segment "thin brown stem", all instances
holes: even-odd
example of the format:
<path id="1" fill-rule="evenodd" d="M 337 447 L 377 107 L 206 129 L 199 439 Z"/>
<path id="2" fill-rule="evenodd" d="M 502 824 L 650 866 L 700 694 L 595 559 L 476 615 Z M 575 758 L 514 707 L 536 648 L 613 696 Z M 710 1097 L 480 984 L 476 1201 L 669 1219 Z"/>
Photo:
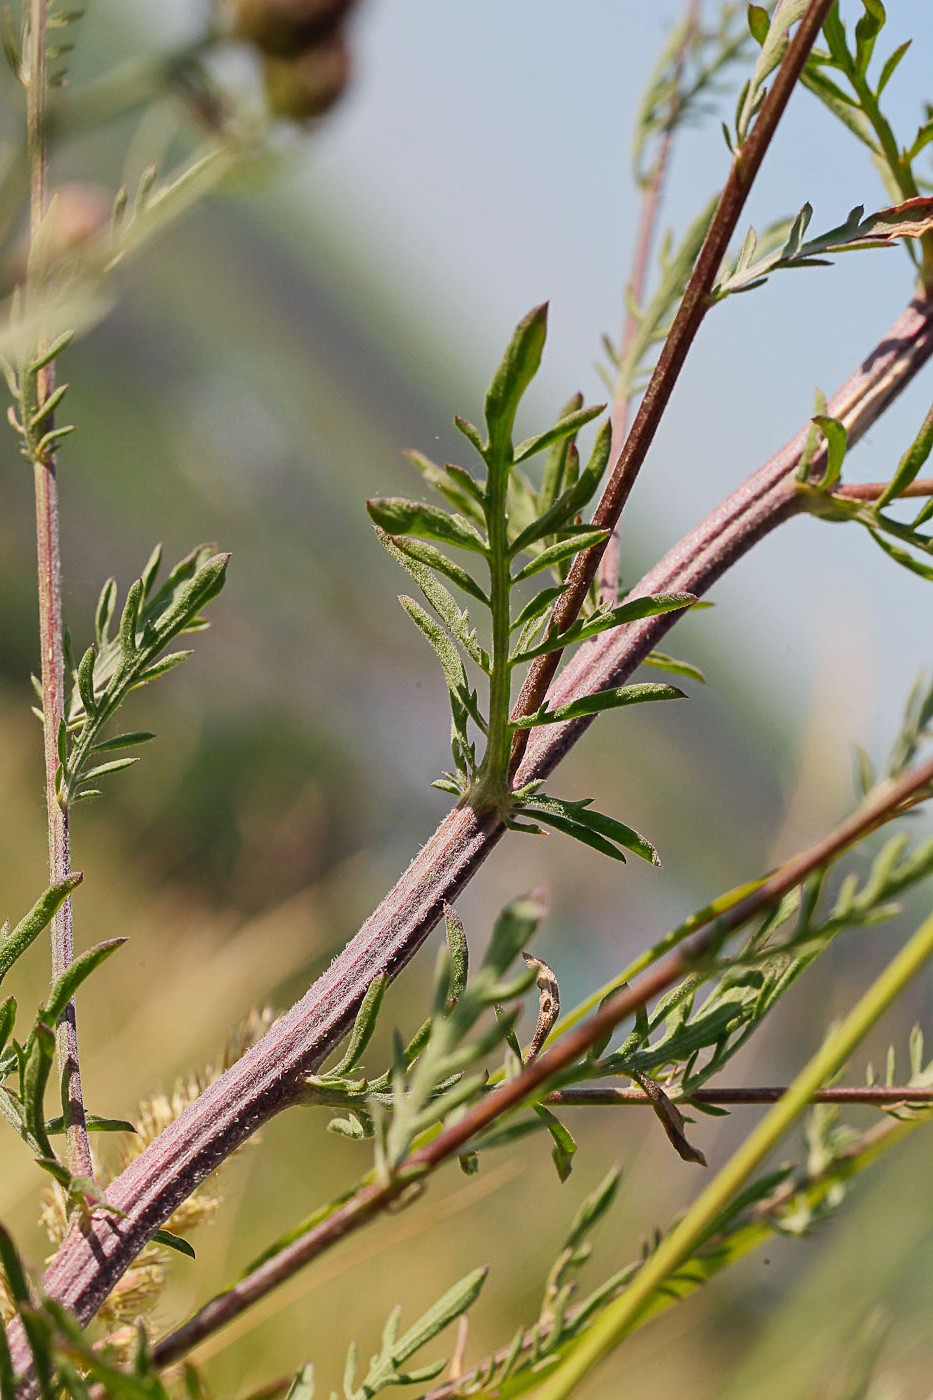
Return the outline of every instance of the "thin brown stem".
<path id="1" fill-rule="evenodd" d="M 59 883 L 72 872 L 68 813 L 59 803 L 55 780 L 59 762 L 58 735 L 64 714 L 64 672 L 58 496 L 55 451 L 51 446 L 33 455 L 36 520 L 39 620 L 50 883 Z M 47 130 L 48 75 L 46 43 L 48 18 L 47 0 L 30 0 L 28 35 L 27 127 L 30 171 L 30 229 L 35 241 L 48 205 L 48 153 Z M 93 1173 L 81 1084 L 75 1005 L 71 1001 L 56 1028 L 56 1052 L 67 1128 L 66 1155 L 72 1172 L 90 1177 Z M 74 956 L 72 904 L 69 897 L 54 918 L 51 930 L 52 976 L 54 981 L 70 966 Z M 55 388 L 54 363 L 49 363 L 36 373 L 34 385 L 35 407 L 40 410 Z M 43 421 L 44 434 L 54 426 L 51 413 Z M 27 292 L 35 290 L 30 276 Z"/>
<path id="2" fill-rule="evenodd" d="M 527 1102 L 548 1079 L 577 1062 L 624 1019 L 694 969 L 729 936 L 768 909 L 815 870 L 824 866 L 897 812 L 933 780 L 933 758 L 896 781 L 887 784 L 835 830 L 774 872 L 758 889 L 662 959 L 652 969 L 609 999 L 586 1021 L 568 1031 L 552 1048 L 529 1062 L 517 1077 L 498 1086 L 477 1102 L 461 1118 L 407 1158 L 390 1180 L 365 1182 L 344 1204 L 246 1275 L 155 1346 L 153 1356 L 160 1368 L 177 1360 L 348 1235 L 362 1227 L 445 1162 L 467 1150 L 471 1141 L 500 1117 Z M 908 1102 L 933 1102 L 933 1090 L 859 1088 L 822 1090 L 813 1101 L 870 1103 L 887 1107 Z M 577 1089 L 554 1091 L 543 1102 L 565 1106 L 644 1104 L 652 1101 L 641 1089 Z M 770 1103 L 781 1097 L 782 1088 L 740 1090 L 702 1090 L 683 1099 L 685 1103 Z"/>
<path id="3" fill-rule="evenodd" d="M 614 530 L 645 460 L 696 335 L 711 304 L 709 298 L 747 198 L 832 0 L 811 0 L 785 52 L 746 141 L 736 153 L 690 279 L 624 445 L 617 458 L 592 521 L 594 526 Z M 596 574 L 606 541 L 581 552 L 574 561 L 565 588 L 552 609 L 550 631 L 559 635 L 577 618 Z M 559 665 L 563 652 L 557 649 L 532 662 L 514 711 L 514 717 L 527 716 L 541 707 Z M 529 730 L 517 730 L 514 737 L 510 772 L 515 776 L 527 746 Z"/>
<path id="4" fill-rule="evenodd" d="M 832 495 L 854 500 L 871 502 L 880 498 L 887 488 L 888 482 L 872 482 L 833 486 Z M 933 496 L 933 478 L 917 478 L 900 491 L 895 499 L 928 497 Z"/>
<path id="5" fill-rule="evenodd" d="M 377 909 L 324 974 L 247 1055 L 222 1076 L 108 1187 L 108 1199 L 122 1214 L 93 1217 L 86 1226 L 75 1222 L 45 1277 L 45 1290 L 87 1322 L 151 1235 L 217 1165 L 273 1115 L 294 1101 L 304 1074 L 317 1068 L 345 1035 L 370 984 L 381 973 L 396 974 L 413 957 L 441 917 L 445 900 L 452 903 L 504 834 L 501 823 L 461 805 L 448 814 Z M 770 531 L 796 513 L 794 476 L 807 440 L 809 423 L 661 560 L 638 584 L 638 594 L 685 590 L 701 595 Z M 851 447 L 933 355 L 933 305 L 919 299 L 907 307 L 845 385 L 831 399 L 826 412 L 844 422 Z M 567 699 L 623 683 L 672 627 L 670 614 L 604 634 L 580 649 L 561 675 L 560 688 Z M 519 781 L 546 777 L 586 729 L 585 720 L 542 729 L 526 754 Z M 22 1373 L 29 1371 L 29 1352 L 22 1331 L 14 1323 L 9 1330 L 14 1362 Z M 24 1398 L 35 1393 L 31 1380 L 21 1389 Z M 826 455 L 813 462 L 818 471 Z"/>
<path id="6" fill-rule="evenodd" d="M 821 1089 L 810 1102 L 890 1108 L 905 1105 L 933 1104 L 933 1087 L 894 1086 L 839 1086 Z M 628 1106 L 651 1106 L 654 1101 L 642 1088 L 571 1088 L 553 1091 L 541 1100 L 550 1107 L 574 1108 Z M 785 1094 L 787 1088 L 778 1086 L 754 1086 L 746 1088 L 724 1088 L 702 1089 L 683 1095 L 670 1093 L 673 1102 L 682 1107 L 694 1104 L 718 1106 L 748 1106 L 774 1104 Z"/>
<path id="7" fill-rule="evenodd" d="M 683 36 L 674 60 L 674 89 L 670 98 L 654 164 L 642 186 L 642 202 L 631 272 L 627 287 L 626 312 L 618 357 L 620 365 L 625 364 L 640 325 L 634 309 L 643 304 L 651 253 L 655 238 L 657 221 L 673 143 L 673 134 L 683 103 L 679 83 L 686 57 L 697 33 L 699 0 L 687 0 L 683 24 Z M 610 408 L 611 434 L 610 460 L 615 461 L 621 451 L 627 432 L 631 384 L 620 375 L 616 380 Z M 618 593 L 620 540 L 620 520 L 616 521 L 600 562 L 600 597 L 609 607 L 616 604 Z"/>

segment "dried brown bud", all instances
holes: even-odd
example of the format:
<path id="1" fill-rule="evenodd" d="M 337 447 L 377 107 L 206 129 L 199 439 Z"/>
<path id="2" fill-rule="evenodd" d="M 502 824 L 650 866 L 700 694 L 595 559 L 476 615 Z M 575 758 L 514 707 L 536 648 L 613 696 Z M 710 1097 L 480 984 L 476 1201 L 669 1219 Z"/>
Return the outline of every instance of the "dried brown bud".
<path id="1" fill-rule="evenodd" d="M 348 44 L 342 33 L 337 32 L 325 41 L 292 58 L 268 55 L 263 62 L 263 75 L 269 108 L 274 115 L 298 122 L 307 121 L 328 111 L 342 93 L 349 79 L 351 64 Z"/>
<path id="2" fill-rule="evenodd" d="M 257 47 L 267 54 L 283 57 L 294 57 L 330 38 L 355 0 L 232 0 L 232 25 L 234 36 Z"/>

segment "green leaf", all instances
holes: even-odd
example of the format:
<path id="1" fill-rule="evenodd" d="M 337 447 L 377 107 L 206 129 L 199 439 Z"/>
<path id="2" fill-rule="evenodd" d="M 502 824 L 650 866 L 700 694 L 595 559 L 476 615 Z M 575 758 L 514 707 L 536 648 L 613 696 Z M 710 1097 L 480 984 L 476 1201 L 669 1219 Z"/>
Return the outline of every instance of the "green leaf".
<path id="1" fill-rule="evenodd" d="M 397 1364 L 403 1362 L 425 1345 L 470 1308 L 479 1296 L 489 1270 L 484 1267 L 472 1271 L 452 1287 L 399 1338 L 392 1344 L 392 1355 Z"/>
<path id="2" fill-rule="evenodd" d="M 375 498 L 367 501 L 367 510 L 374 523 L 391 536 L 406 535 L 439 540 L 449 544 L 486 555 L 486 545 L 481 535 L 472 524 L 458 516 L 452 516 L 438 507 L 401 498 Z"/>
<path id="3" fill-rule="evenodd" d="M 565 1183 L 572 1171 L 573 1157 L 577 1150 L 577 1144 L 569 1130 L 553 1113 L 542 1104 L 533 1105 L 535 1114 L 544 1122 L 553 1140 L 552 1158 L 560 1181 Z"/>
<path id="4" fill-rule="evenodd" d="M 543 514 L 553 503 L 564 488 L 566 483 L 568 464 L 571 454 L 576 459 L 577 455 L 571 439 L 563 438 L 553 443 L 546 460 L 538 497 L 539 513 Z M 564 418 L 583 407 L 583 396 L 578 392 L 566 403 L 561 411 L 560 418 Z M 572 473 L 575 480 L 578 470 Z"/>
<path id="5" fill-rule="evenodd" d="M 933 566 L 927 565 L 906 551 L 885 538 L 879 531 L 870 528 L 869 533 L 881 549 L 896 562 L 927 581 L 933 581 Z"/>
<path id="6" fill-rule="evenodd" d="M 657 668 L 695 680 L 701 683 L 705 683 L 706 677 L 700 669 L 692 664 L 672 657 L 659 651 L 652 651 L 643 660 L 641 664 L 645 666 Z"/>
<path id="7" fill-rule="evenodd" d="M 95 615 L 95 635 L 99 646 L 108 638 L 109 630 L 115 607 L 117 592 L 116 580 L 110 577 L 103 586 L 99 599 Z"/>
<path id="8" fill-rule="evenodd" d="M 356 1016 L 346 1051 L 340 1061 L 329 1073 L 335 1076 L 348 1074 L 358 1064 L 374 1032 L 384 996 L 389 984 L 389 977 L 383 973 L 376 977 L 368 988 Z"/>
<path id="9" fill-rule="evenodd" d="M 755 261 L 742 259 L 717 283 L 711 294 L 716 299 L 758 285 L 773 271 L 782 267 L 815 266 L 825 261 L 827 255 L 851 250 L 892 246 L 899 238 L 920 238 L 933 229 L 933 196 L 911 198 L 866 216 L 862 205 L 854 207 L 843 223 L 806 242 L 801 241 L 801 234 L 809 218 L 810 206 L 806 204 L 791 226 L 786 241 Z"/>
<path id="10" fill-rule="evenodd" d="M 606 404 L 584 408 L 575 409 L 559 419 L 552 427 L 522 442 L 515 448 L 513 461 L 517 464 L 530 458 L 553 444 L 574 436 L 579 429 L 605 411 Z"/>
<path id="11" fill-rule="evenodd" d="M 867 147 L 877 159 L 883 160 L 883 153 L 869 121 L 864 112 L 853 104 L 853 99 L 843 92 L 819 70 L 808 64 L 801 77 L 801 81 L 853 135 Z"/>
<path id="12" fill-rule="evenodd" d="M 47 1001 L 40 1011 L 40 1018 L 53 1028 L 64 1012 L 68 1004 L 84 980 L 107 958 L 128 940 L 124 937 L 118 937 L 100 943 L 80 954 L 54 982 Z"/>
<path id="13" fill-rule="evenodd" d="M 767 11 L 763 6 L 750 3 L 748 6 L 747 15 L 749 30 L 752 36 L 759 46 L 763 45 L 767 37 L 770 23 L 770 19 Z"/>
<path id="14" fill-rule="evenodd" d="M 588 639 L 610 629 L 646 618 L 684 609 L 696 605 L 698 600 L 694 594 L 681 593 L 677 594 L 655 595 L 629 600 L 614 608 L 599 612 L 594 617 L 574 623 L 562 633 L 551 635 L 536 646 L 516 654 L 512 659 L 515 664 L 521 664 L 538 656 Z"/>
<path id="15" fill-rule="evenodd" d="M 601 852 L 623 862 L 625 858 L 623 851 L 628 851 L 656 866 L 661 866 L 655 847 L 637 832 L 618 821 L 592 809 L 589 799 L 572 802 L 536 794 L 517 803 L 517 809 L 566 833 Z"/>
<path id="16" fill-rule="evenodd" d="M 390 553 L 394 551 L 417 563 L 440 572 L 468 594 L 488 607 L 490 598 L 472 576 L 433 546 L 425 542 L 407 538 L 403 536 L 393 538 L 376 527 L 377 536 Z M 397 560 L 413 577 L 418 577 L 401 558 Z"/>
<path id="17" fill-rule="evenodd" d="M 91 746 L 91 752 L 104 752 L 117 750 L 141 744 L 156 737 L 152 732 L 144 731 L 134 731 L 120 734 L 96 743 Z"/>
<path id="18" fill-rule="evenodd" d="M 483 493 L 478 483 L 464 469 L 448 464 L 443 469 L 419 452 L 411 450 L 403 454 L 419 472 L 424 480 L 465 516 L 482 527 L 485 520 L 482 505 Z"/>
<path id="19" fill-rule="evenodd" d="M 492 464 L 511 460 L 511 436 L 519 402 L 539 367 L 547 332 L 547 305 L 543 304 L 531 310 L 517 326 L 508 347 L 487 391 L 485 402 L 485 417 L 488 433 L 487 460 L 492 470 Z"/>
<path id="20" fill-rule="evenodd" d="M 16 1002 L 14 997 L 8 996 L 0 1005 L 0 1053 L 5 1048 L 14 1027 L 16 1012 Z"/>
<path id="21" fill-rule="evenodd" d="M 912 41 L 908 39 L 893 51 L 885 61 L 882 67 L 875 95 L 879 99 L 884 89 L 911 45 Z"/>
<path id="22" fill-rule="evenodd" d="M 564 590 L 562 585 L 554 585 L 546 588 L 537 593 L 521 611 L 511 624 L 510 631 L 524 629 L 528 624 L 540 620 Z"/>
<path id="23" fill-rule="evenodd" d="M 445 935 L 447 943 L 449 963 L 449 976 L 448 995 L 449 999 L 456 1001 L 462 996 L 467 984 L 469 964 L 469 947 L 462 921 L 452 906 L 445 902 L 444 907 Z"/>
<path id="24" fill-rule="evenodd" d="M 502 911 L 495 922 L 489 944 L 482 963 L 482 969 L 499 977 L 513 964 L 520 953 L 530 942 L 547 909 L 545 893 L 539 889 L 510 902 Z M 526 980 L 533 981 L 534 975 L 533 969 Z"/>
<path id="25" fill-rule="evenodd" d="M 449 632 L 476 664 L 488 674 L 489 668 L 489 658 L 479 644 L 467 613 L 457 607 L 456 602 L 443 584 L 433 576 L 427 564 L 410 557 L 407 551 L 398 547 L 392 538 L 377 529 L 377 534 L 387 550 L 415 581 Z M 484 602 L 488 602 L 483 593 L 479 590 Z"/>
<path id="26" fill-rule="evenodd" d="M 877 502 L 877 507 L 879 511 L 892 500 L 899 496 L 918 475 L 928 459 L 933 445 L 933 407 L 931 407 L 926 416 L 917 435 L 901 459 L 892 479 Z"/>
<path id="27" fill-rule="evenodd" d="M 153 623 L 154 639 L 151 645 L 153 655 L 196 620 L 201 610 L 220 593 L 224 585 L 230 557 L 229 553 L 221 553 L 212 556 L 199 564 L 190 580 L 176 591 L 172 600 L 165 609 L 156 615 Z"/>
<path id="28" fill-rule="evenodd" d="M 187 659 L 193 654 L 190 649 L 173 653 L 170 653 L 156 661 L 140 673 L 133 682 L 131 688 L 136 689 L 166 674 Z"/>
<path id="29" fill-rule="evenodd" d="M 162 561 L 163 549 L 160 542 L 154 547 L 140 576 L 140 580 L 143 587 L 143 595 L 147 600 L 150 596 Z"/>
<path id="30" fill-rule="evenodd" d="M 458 651 L 445 630 L 414 600 L 401 595 L 399 600 L 403 608 L 428 641 L 441 663 L 450 693 L 456 697 L 465 710 L 476 718 L 475 703 L 470 700 L 471 693 L 465 670 Z"/>
<path id="31" fill-rule="evenodd" d="M 855 53 L 855 68 L 864 77 L 869 66 L 878 34 L 885 23 L 886 17 L 883 5 L 880 0 L 862 0 L 864 9 L 855 27 L 856 48 Z"/>
<path id="32" fill-rule="evenodd" d="M 15 962 L 26 950 L 40 933 L 49 925 L 61 906 L 83 879 L 82 873 L 75 872 L 51 887 L 38 899 L 32 908 L 14 928 L 0 933 L 0 983 Z"/>
<path id="33" fill-rule="evenodd" d="M 614 1166 L 593 1193 L 584 1199 L 575 1216 L 565 1242 L 565 1249 L 575 1254 L 586 1242 L 588 1237 L 595 1227 L 610 1208 L 616 1196 L 621 1177 L 621 1170 Z"/>
<path id="34" fill-rule="evenodd" d="M 485 457 L 485 444 L 479 431 L 473 423 L 456 414 L 453 421 L 456 427 L 467 439 L 481 457 Z"/>
<path id="35" fill-rule="evenodd" d="M 157 1229 L 152 1236 L 154 1242 L 160 1244 L 193 1260 L 196 1260 L 196 1252 L 189 1242 L 171 1231 L 164 1229 Z"/>
<path id="36" fill-rule="evenodd" d="M 136 648 L 136 633 L 140 607 L 143 600 L 143 586 L 141 580 L 137 580 L 129 590 L 121 619 L 119 632 L 121 648 L 126 658 L 131 658 L 135 656 Z"/>
<path id="37" fill-rule="evenodd" d="M 81 779 L 82 783 L 123 770 L 136 764 L 140 761 L 136 755 L 114 760 L 82 772 Z"/>
<path id="38" fill-rule="evenodd" d="M 86 651 L 83 656 L 77 672 L 77 684 L 82 703 L 87 715 L 93 715 L 95 708 L 94 671 L 96 656 L 95 648 L 91 645 Z"/>
<path id="39" fill-rule="evenodd" d="M 592 715 L 602 711 L 641 703 L 680 698 L 686 698 L 684 692 L 675 687 L 663 684 L 639 683 L 632 685 L 600 691 L 556 707 L 554 710 L 542 708 L 533 715 L 525 716 L 513 722 L 514 729 L 527 729 L 544 724 L 564 722 Z"/>
<path id="40" fill-rule="evenodd" d="M 54 1032 L 50 1026 L 37 1022 L 32 1029 L 23 1052 L 20 1076 L 23 1123 L 26 1135 L 35 1142 L 40 1156 L 54 1160 L 55 1155 L 45 1129 L 44 1097 L 54 1058 L 55 1048 Z"/>
<path id="41" fill-rule="evenodd" d="M 76 330 L 69 330 L 59 335 L 39 354 L 30 363 L 30 371 L 35 374 L 54 360 L 70 345 L 76 334 Z"/>
<path id="42" fill-rule="evenodd" d="M 536 556 L 514 576 L 513 582 L 517 583 L 537 573 L 579 553 L 606 539 L 611 532 L 606 529 L 580 528 L 580 530 L 548 547 Z"/>
<path id="43" fill-rule="evenodd" d="M 611 448 L 611 425 L 608 420 L 601 428 L 586 467 L 580 475 L 537 520 L 533 521 L 518 537 L 510 547 L 513 558 L 530 544 L 555 532 L 566 522 L 572 520 L 594 495 L 604 475 Z"/>
<path id="44" fill-rule="evenodd" d="M 86 1114 L 86 1126 L 88 1131 L 129 1133 L 135 1135 L 137 1131 L 135 1125 L 127 1120 L 123 1120 L 104 1117 L 93 1114 Z M 46 1131 L 50 1137 L 63 1134 L 67 1130 L 67 1125 L 63 1115 L 49 1120 L 46 1124 Z"/>
<path id="45" fill-rule="evenodd" d="M 822 489 L 829 490 L 839 481 L 847 449 L 848 433 L 843 423 L 826 415 L 817 415 L 812 420 L 824 434 L 827 444 L 827 462 L 826 469 L 820 484 Z"/>

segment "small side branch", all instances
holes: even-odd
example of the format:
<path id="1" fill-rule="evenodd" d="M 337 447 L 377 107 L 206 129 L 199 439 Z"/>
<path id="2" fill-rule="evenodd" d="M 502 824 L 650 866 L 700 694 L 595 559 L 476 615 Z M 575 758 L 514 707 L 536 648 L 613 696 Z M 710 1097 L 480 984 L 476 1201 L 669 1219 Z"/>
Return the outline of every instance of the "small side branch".
<path id="1" fill-rule="evenodd" d="M 811 0 L 786 50 L 749 135 L 736 154 L 685 292 L 625 443 L 619 453 L 592 522 L 594 526 L 614 530 L 650 448 L 691 347 L 711 303 L 709 297 L 749 193 L 832 1 Z M 550 626 L 559 636 L 578 616 L 595 577 L 605 546 L 605 541 L 578 554 L 564 590 L 554 606 Z M 533 662 L 517 702 L 513 717 L 527 716 L 541 707 L 563 654 L 556 649 Z M 528 731 L 518 730 L 513 743 L 511 770 L 516 775 L 528 742 Z"/>
<path id="2" fill-rule="evenodd" d="M 811 1102 L 847 1105 L 864 1105 L 888 1109 L 906 1105 L 933 1104 L 933 1087 L 893 1086 L 867 1086 L 839 1086 L 822 1089 L 812 1097 Z M 622 1087 L 618 1088 L 576 1088 L 554 1091 L 542 1099 L 546 1105 L 567 1108 L 649 1106 L 654 1102 L 646 1092 L 639 1088 Z M 692 1104 L 728 1107 L 774 1104 L 786 1093 L 786 1086 L 774 1087 L 720 1088 L 697 1090 L 682 1098 L 672 1094 L 672 1101 L 680 1107 L 688 1107 Z"/>
<path id="3" fill-rule="evenodd" d="M 50 878 L 50 885 L 58 884 L 71 873 L 69 819 L 58 799 L 56 776 L 59 763 L 58 736 L 65 710 L 60 548 L 55 448 L 50 445 L 33 457 L 36 518 L 39 620 Z M 30 0 L 27 57 L 27 123 L 30 178 L 30 235 L 35 241 L 48 207 L 47 173 L 48 169 L 47 116 L 48 82 L 47 48 L 48 0 Z M 93 1171 L 82 1093 L 75 1006 L 72 1000 L 56 1027 L 57 1059 L 67 1126 L 66 1153 L 71 1171 L 91 1178 Z M 53 982 L 65 972 L 75 957 L 71 898 L 65 901 L 52 923 L 51 933 Z M 50 399 L 56 385 L 53 361 L 38 370 L 34 384 L 37 410 Z M 55 427 L 50 413 L 44 419 L 45 435 Z M 29 281 L 26 292 L 35 290 Z"/>
<path id="4" fill-rule="evenodd" d="M 669 101 L 654 163 L 643 184 L 641 209 L 630 278 L 627 287 L 627 307 L 619 353 L 619 363 L 624 365 L 638 330 L 638 320 L 634 309 L 643 303 L 648 274 L 651 250 L 655 239 L 658 216 L 669 164 L 675 126 L 682 107 L 679 81 L 688 52 L 697 32 L 699 0 L 687 0 L 683 24 L 683 34 L 674 62 L 675 83 Z M 606 544 L 599 571 L 601 601 L 612 607 L 616 602 L 618 595 L 620 539 L 620 522 L 618 519 Z M 611 461 L 617 460 L 626 437 L 631 386 L 621 375 L 616 378 L 610 409 L 612 432 Z"/>

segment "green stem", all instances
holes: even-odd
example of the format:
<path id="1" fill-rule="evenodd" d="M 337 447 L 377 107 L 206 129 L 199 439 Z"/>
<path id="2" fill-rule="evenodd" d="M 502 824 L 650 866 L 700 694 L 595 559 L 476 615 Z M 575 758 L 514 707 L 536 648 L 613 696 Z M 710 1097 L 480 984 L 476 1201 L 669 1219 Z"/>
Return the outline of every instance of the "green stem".
<path id="1" fill-rule="evenodd" d="M 823 1083 L 839 1070 L 893 1001 L 933 954 L 933 915 L 916 932 L 842 1022 L 830 1034 L 781 1099 L 756 1128 L 646 1262 L 626 1291 L 608 1309 L 538 1392 L 538 1400 L 564 1400 L 573 1395 L 586 1374 L 618 1344 L 632 1328 L 657 1291 L 715 1229 L 719 1216 L 804 1110 Z"/>
<path id="2" fill-rule="evenodd" d="M 489 721 L 486 751 L 472 801 L 476 810 L 495 810 L 501 815 L 507 807 L 509 788 L 508 769 L 512 738 L 510 722 L 511 696 L 510 629 L 511 562 L 508 535 L 508 484 L 511 461 L 490 464 L 485 512 L 489 545 L 490 601 L 492 628 Z"/>
<path id="3" fill-rule="evenodd" d="M 60 551 L 56 463 L 54 450 L 50 446 L 33 456 L 36 515 L 39 618 L 50 877 L 50 885 L 58 885 L 72 873 L 68 815 L 59 802 L 55 782 L 58 765 L 58 730 L 64 714 L 64 675 Z M 46 41 L 48 20 L 48 0 L 30 0 L 28 32 L 27 139 L 30 174 L 30 231 L 34 241 L 47 211 L 48 140 L 47 135 L 48 74 Z M 93 1174 L 81 1088 L 75 1008 L 71 1001 L 56 1027 L 56 1049 L 67 1130 L 67 1156 L 72 1171 L 85 1177 Z M 51 931 L 52 981 L 57 980 L 73 962 L 74 947 L 71 899 L 64 902 L 53 920 Z M 48 400 L 55 388 L 54 364 L 50 362 L 32 375 L 23 374 L 24 390 L 27 378 L 33 379 L 24 399 L 29 414 Z M 42 421 L 42 433 L 49 433 L 54 426 L 51 414 Z M 26 286 L 29 293 L 35 292 L 31 274 Z"/>
<path id="4" fill-rule="evenodd" d="M 852 64 L 847 75 L 864 113 L 876 135 L 882 150 L 884 161 L 903 200 L 915 199 L 920 193 L 910 162 L 902 154 L 892 128 L 880 109 L 876 97 L 866 79 Z M 933 282 L 933 239 L 929 233 L 921 237 L 923 281 L 928 288 Z"/>

